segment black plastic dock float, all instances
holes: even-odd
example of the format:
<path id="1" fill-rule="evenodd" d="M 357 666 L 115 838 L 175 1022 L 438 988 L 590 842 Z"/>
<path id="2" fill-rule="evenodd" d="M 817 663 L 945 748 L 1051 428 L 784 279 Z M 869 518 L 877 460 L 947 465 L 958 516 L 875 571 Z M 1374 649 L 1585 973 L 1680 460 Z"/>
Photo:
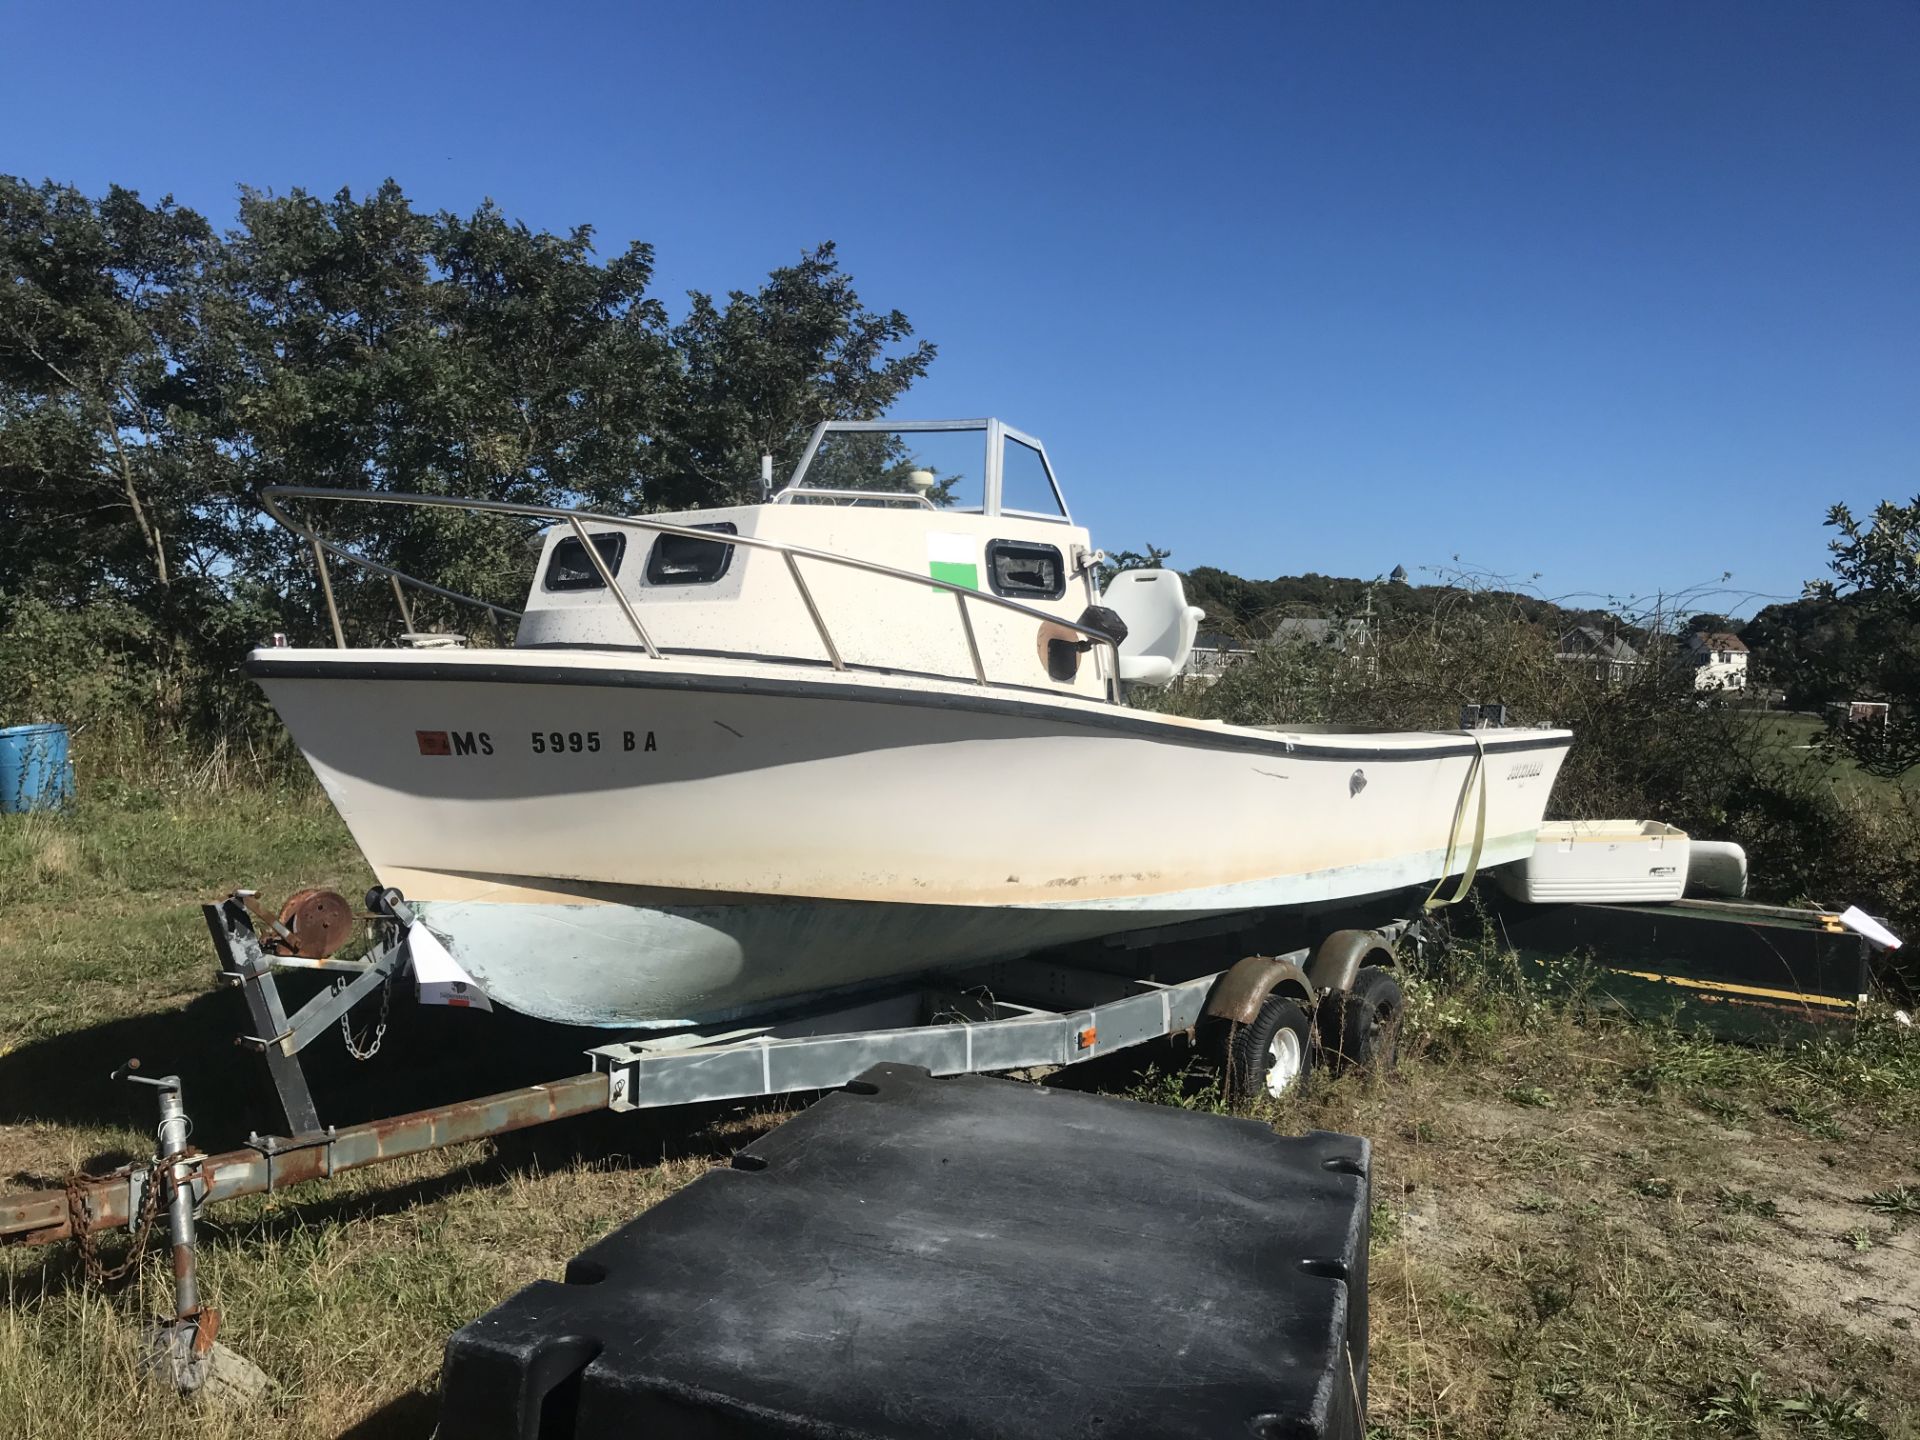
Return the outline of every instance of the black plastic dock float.
<path id="1" fill-rule="evenodd" d="M 1253 1122 L 973 1076 L 936 1079 L 913 1067 L 881 1064 L 574 1258 L 564 1283 L 538 1282 L 457 1332 L 446 1347 L 442 1440 L 550 1440 L 587 1436 L 813 1437 L 1151 1440 L 1155 1437 L 1359 1437 L 1365 1410 L 1368 1142 L 1327 1132 L 1287 1138 Z"/>

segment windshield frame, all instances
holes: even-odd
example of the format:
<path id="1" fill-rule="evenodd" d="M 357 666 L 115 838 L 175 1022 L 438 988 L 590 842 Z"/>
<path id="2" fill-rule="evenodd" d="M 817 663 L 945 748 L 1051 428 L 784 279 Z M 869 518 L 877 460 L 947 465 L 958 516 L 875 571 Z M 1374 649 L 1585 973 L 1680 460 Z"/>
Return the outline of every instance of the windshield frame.
<path id="1" fill-rule="evenodd" d="M 816 426 L 788 483 L 772 499 L 792 498 L 809 493 L 804 479 L 826 436 L 836 433 L 980 432 L 984 451 L 984 505 L 958 512 L 995 516 L 1003 514 L 1027 519 L 1071 525 L 1071 516 L 1049 456 L 1040 440 L 992 418 L 933 420 L 826 421 Z M 1024 444 L 1037 451 L 1060 512 L 1055 514 L 1002 507 L 1003 459 L 1008 439 Z"/>

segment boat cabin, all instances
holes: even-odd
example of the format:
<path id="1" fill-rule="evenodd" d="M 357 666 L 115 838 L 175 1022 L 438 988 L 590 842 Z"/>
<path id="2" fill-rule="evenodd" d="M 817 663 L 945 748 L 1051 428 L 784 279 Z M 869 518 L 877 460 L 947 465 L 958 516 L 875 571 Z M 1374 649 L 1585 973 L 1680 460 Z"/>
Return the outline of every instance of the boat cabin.
<path id="1" fill-rule="evenodd" d="M 611 521 L 582 517 L 547 532 L 516 643 L 520 647 L 638 647 L 659 653 L 811 664 L 1114 697 L 1119 683 L 1165 684 L 1184 669 L 1202 612 L 1187 604 L 1179 575 L 1169 571 L 1124 571 L 1100 594 L 1088 532 L 1074 522 L 1043 444 L 995 419 L 940 421 L 827 422 L 816 428 L 790 480 L 759 503 Z"/>

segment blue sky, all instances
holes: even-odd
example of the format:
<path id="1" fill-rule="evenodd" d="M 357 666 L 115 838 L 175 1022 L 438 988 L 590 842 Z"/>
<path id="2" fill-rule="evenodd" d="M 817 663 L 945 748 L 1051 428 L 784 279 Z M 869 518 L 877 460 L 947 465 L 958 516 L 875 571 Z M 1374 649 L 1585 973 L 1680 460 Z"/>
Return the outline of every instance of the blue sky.
<path id="1" fill-rule="evenodd" d="M 1175 565 L 1214 564 L 1256 577 L 1466 565 L 1535 581 L 1547 595 L 1652 593 L 1731 578 L 1732 592 L 1787 596 L 1824 569 L 1825 507 L 1920 494 L 1920 6 L 1904 3 L 1121 4 L 945 7 L 921 4 L 445 5 L 0 7 L 0 169 L 100 190 L 114 181 L 230 219 L 235 186 L 363 190 L 393 175 L 422 207 L 468 210 L 486 196 L 536 227 L 592 222 L 608 255 L 636 237 L 657 245 L 661 294 L 746 287 L 817 240 L 834 239 L 869 304 L 903 309 L 941 355 L 901 414 L 995 414 L 1046 439 L 1078 517 L 1106 547 L 1171 546 Z"/>

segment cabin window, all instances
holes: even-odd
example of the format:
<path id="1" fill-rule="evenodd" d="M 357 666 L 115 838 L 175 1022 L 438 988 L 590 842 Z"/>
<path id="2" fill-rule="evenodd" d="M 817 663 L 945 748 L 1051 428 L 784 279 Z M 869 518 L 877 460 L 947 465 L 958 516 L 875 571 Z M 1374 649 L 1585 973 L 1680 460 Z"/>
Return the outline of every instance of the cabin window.
<path id="1" fill-rule="evenodd" d="M 561 540 L 552 550 L 543 583 L 547 591 L 578 591 L 604 588 L 604 583 L 578 537 L 570 536 Z M 618 576 L 626 547 L 625 532 L 614 531 L 594 534 L 590 537 L 609 573 Z"/>
<path id="2" fill-rule="evenodd" d="M 1062 598 L 1065 590 L 1065 574 L 1062 553 L 1053 546 L 993 539 L 987 547 L 989 580 L 994 593 L 1007 598 L 1052 600 Z"/>
<path id="3" fill-rule="evenodd" d="M 662 534 L 657 537 L 649 554 L 646 571 L 647 584 L 663 586 L 713 583 L 726 575 L 735 546 L 679 535 Z M 730 535 L 737 534 L 737 526 L 730 521 L 690 527 Z"/>
<path id="4" fill-rule="evenodd" d="M 1007 436 L 1003 451 L 1001 510 L 1022 512 L 1054 518 L 1063 515 L 1063 507 L 1040 452 L 1032 446 Z"/>

